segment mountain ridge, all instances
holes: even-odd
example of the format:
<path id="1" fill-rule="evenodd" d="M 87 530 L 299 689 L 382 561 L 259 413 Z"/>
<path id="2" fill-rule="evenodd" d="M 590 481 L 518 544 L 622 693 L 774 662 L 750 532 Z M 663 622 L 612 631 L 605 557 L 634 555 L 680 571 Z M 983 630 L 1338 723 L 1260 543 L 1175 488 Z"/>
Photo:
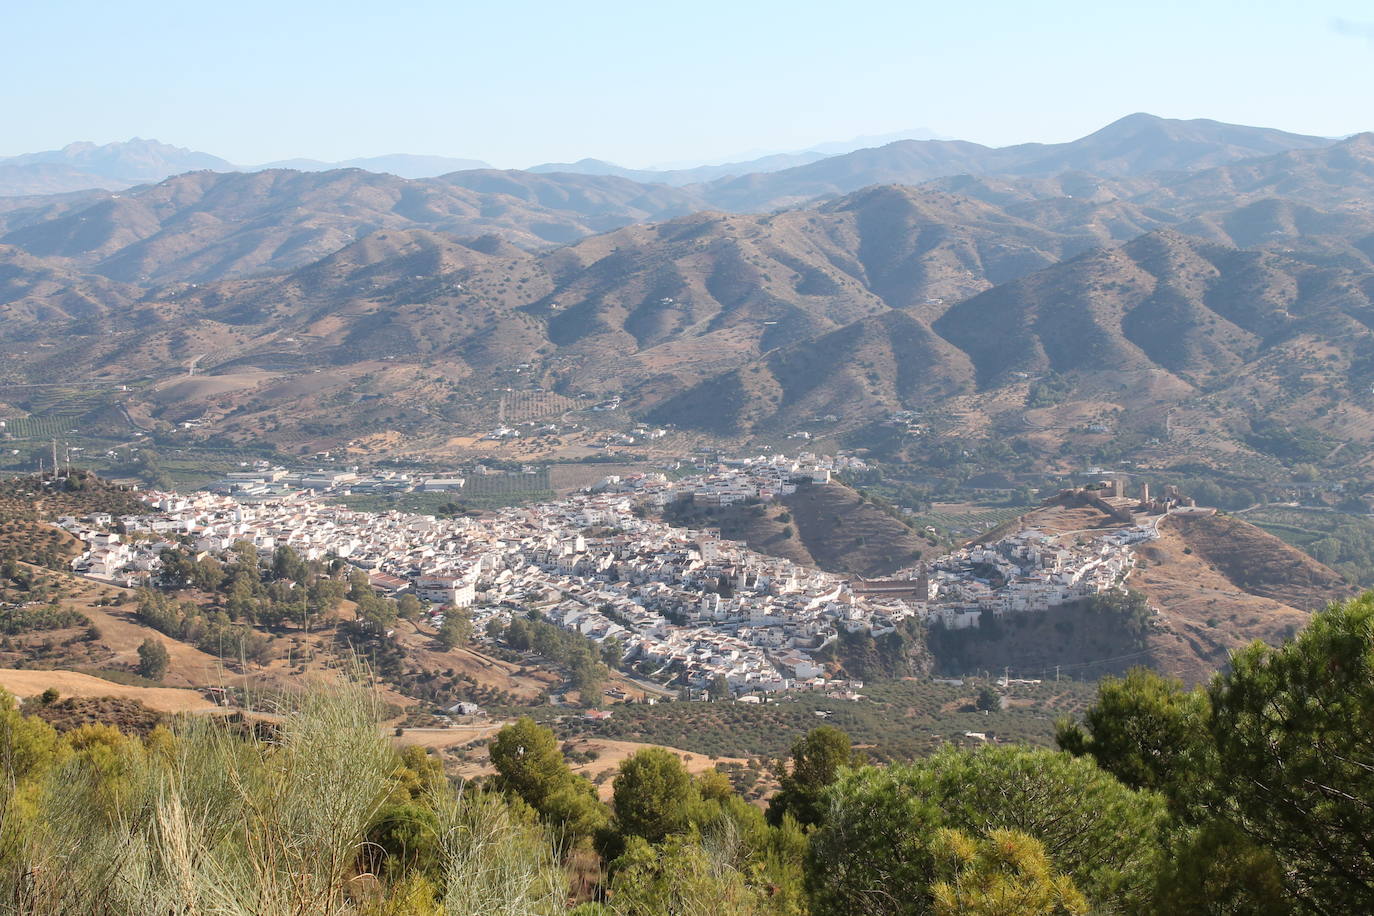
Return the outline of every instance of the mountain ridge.
<path id="1" fill-rule="evenodd" d="M 1166 168 L 1193 169 L 1280 151 L 1326 144 L 1332 140 L 1202 119 L 1180 122 L 1137 112 L 1076 140 L 1058 144 L 1026 143 L 993 148 L 965 141 L 937 139 L 929 130 L 902 132 L 922 137 L 885 142 L 893 135 L 865 137 L 794 152 L 767 154 L 746 160 L 673 169 L 627 169 L 602 159 L 588 158 L 571 163 L 545 163 L 522 170 L 529 174 L 577 174 L 620 177 L 642 183 L 696 188 L 712 205 L 741 211 L 769 209 L 825 195 L 845 193 L 873 183 L 912 183 L 960 173 L 1046 175 L 1077 167 L 1107 175 L 1135 174 Z M 430 178 L 462 170 L 491 168 L 481 160 L 399 153 L 330 162 L 307 158 L 286 159 L 257 165 L 235 165 L 219 157 L 150 140 L 134 139 L 98 145 L 83 140 L 59 149 L 0 158 L 0 194 L 16 196 L 103 188 L 114 191 L 196 170 L 252 172 L 286 167 L 306 171 L 358 168 L 413 179 Z M 853 142 L 882 143 L 854 149 Z M 868 180 L 853 177 L 862 171 Z"/>
<path id="2" fill-rule="evenodd" d="M 344 429 L 381 422 L 478 424 L 486 375 L 524 364 L 524 383 L 575 398 L 620 398 L 634 415 L 717 437 L 771 437 L 805 428 L 844 440 L 896 413 L 946 408 L 965 417 L 969 435 L 1027 435 L 1047 462 L 1074 422 L 1140 436 L 1165 423 L 1167 411 L 1198 411 L 1210 444 L 1263 463 L 1251 424 L 1272 417 L 1311 426 L 1334 443 L 1370 440 L 1361 388 L 1374 347 L 1368 340 L 1374 185 L 1366 180 L 1370 138 L 1360 137 L 1187 172 L 1105 177 L 1076 169 L 1049 176 L 956 175 L 916 186 L 878 185 L 808 206 L 761 214 L 724 213 L 691 190 L 606 177 L 475 169 L 417 182 L 355 170 L 184 175 L 126 193 L 16 199 L 0 208 L 0 269 L 7 358 L 19 378 L 152 373 L 195 362 L 200 381 L 172 383 L 143 406 L 148 419 L 205 416 L 205 427 L 241 438 L 257 430 Z M 1141 115 L 1094 139 L 1110 151 L 1161 121 Z M 340 387 L 329 401 L 299 401 L 300 375 L 318 371 Z M 1045 377 L 1064 395 L 1062 405 L 1026 406 Z M 385 361 L 386 405 L 360 385 Z M 1212 134 L 1226 125 L 1186 122 L 1164 132 Z M 1326 361 L 1300 371 L 1318 348 Z"/>
<path id="3" fill-rule="evenodd" d="M 1183 122 L 1137 112 L 1076 140 L 1058 144 L 1029 143 L 995 148 L 965 141 L 907 140 L 831 158 L 774 173 L 717 181 L 700 192 L 715 204 L 732 209 L 768 209 L 850 191 L 869 184 L 912 184 L 960 174 L 1039 177 L 1077 169 L 1109 177 L 1126 177 L 1164 170 L 1191 170 L 1298 149 L 1307 149 L 1334 144 L 1335 140 L 1200 119 Z"/>

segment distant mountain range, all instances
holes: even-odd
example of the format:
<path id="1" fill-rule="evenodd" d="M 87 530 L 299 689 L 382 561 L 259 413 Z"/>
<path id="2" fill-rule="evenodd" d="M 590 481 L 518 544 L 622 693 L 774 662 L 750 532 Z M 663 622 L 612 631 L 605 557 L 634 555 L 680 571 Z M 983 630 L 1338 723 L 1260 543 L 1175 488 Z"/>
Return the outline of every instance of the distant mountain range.
<path id="1" fill-rule="evenodd" d="M 247 172 L 283 169 L 310 172 L 356 169 L 411 179 L 432 178 L 459 171 L 492 169 L 489 163 L 480 160 L 428 155 L 397 154 L 332 161 L 298 158 L 249 166 L 237 165 L 219 157 L 136 137 L 129 141 L 98 145 L 87 142 L 72 143 L 61 149 L 0 158 L 0 197 L 40 195 L 95 189 L 120 190 L 191 171 Z M 678 168 L 628 169 L 597 159 L 584 159 L 575 163 L 547 163 L 524 170 L 535 174 L 556 173 L 621 177 L 645 183 L 662 183 L 676 186 L 704 182 L 729 176 L 789 168 L 880 142 L 912 138 L 929 139 L 937 136 L 926 128 L 895 134 L 822 144 L 803 152 L 754 155 L 745 161 Z"/>
<path id="2" fill-rule="evenodd" d="M 95 189 L 120 190 L 191 171 L 245 172 L 281 169 L 315 172 L 355 168 L 410 179 L 437 177 L 457 171 L 491 169 L 490 164 L 480 160 L 428 155 L 397 154 L 332 161 L 298 158 L 250 166 L 235 165 L 219 157 L 136 137 L 129 141 L 98 145 L 87 142 L 71 143 L 61 149 L 0 158 L 0 197 L 42 195 Z M 588 158 L 575 163 L 548 163 L 525 170 L 534 173 L 560 173 L 620 177 L 642 182 L 679 186 L 757 172 L 775 171 L 813 162 L 826 157 L 901 139 L 936 139 L 936 133 L 923 128 L 894 134 L 863 137 L 828 143 L 793 153 L 767 153 L 724 164 L 648 169 L 627 169 L 602 160 Z"/>
<path id="3" fill-rule="evenodd" d="M 176 280 L 200 282 L 294 269 L 319 259 L 362 237 L 387 229 L 423 228 L 463 237 L 496 233 L 526 248 L 550 247 L 636 222 L 675 217 L 698 209 L 700 201 L 675 189 L 612 177 L 562 176 L 558 180 L 522 172 L 464 171 L 445 178 L 409 181 L 389 175 L 353 170 L 314 172 L 271 170 L 247 173 L 192 172 L 119 194 L 104 192 L 13 201 L 10 210 L 0 209 L 0 244 L 13 245 L 38 256 L 59 258 L 84 270 L 124 282 L 155 283 Z"/>
<path id="4" fill-rule="evenodd" d="M 1057 144 L 1033 143 L 997 148 L 962 141 L 908 140 L 831 157 L 785 170 L 718 181 L 709 186 L 705 194 L 717 207 L 740 211 L 771 209 L 844 193 L 873 184 L 912 184 L 955 175 L 992 175 L 1046 177 L 1076 170 L 1109 177 L 1123 177 L 1167 170 L 1193 170 L 1293 150 L 1309 149 L 1332 144 L 1330 139 L 1292 134 L 1277 130 L 1230 125 L 1208 120 L 1172 120 L 1134 113 L 1078 140 Z"/>
<path id="5" fill-rule="evenodd" d="M 86 142 L 71 143 L 61 149 L 0 158 L 0 196 L 18 196 L 84 190 L 95 188 L 120 189 L 143 183 L 159 181 L 169 176 L 195 170 L 233 171 L 236 167 L 219 157 L 150 140 L 135 138 L 127 142 L 98 145 Z"/>
<path id="6" fill-rule="evenodd" d="M 238 170 L 255 171 L 282 169 L 315 172 L 342 169 L 360 169 L 371 172 L 390 174 L 401 178 L 414 179 L 432 177 L 463 170 L 492 168 L 488 163 L 479 160 L 437 156 L 402 154 L 392 154 L 380 156 L 357 158 L 333 162 L 299 158 L 272 162 Z"/>
<path id="7" fill-rule="evenodd" d="M 769 154 L 754 160 L 670 170 L 629 169 L 598 159 L 585 159 L 572 163 L 548 163 L 535 166 L 525 171 L 538 174 L 575 174 L 615 176 L 646 183 L 658 183 L 677 186 L 705 183 L 733 176 L 780 171 L 819 161 L 827 156 L 819 152 Z"/>
<path id="8" fill-rule="evenodd" d="M 844 141 L 823 143 L 801 151 L 778 153 L 760 153 L 719 164 L 697 164 L 646 169 L 628 169 L 603 160 L 587 158 L 573 163 L 549 163 L 530 167 L 527 171 L 538 173 L 556 173 L 612 175 L 637 181 L 682 186 L 717 181 L 724 178 L 780 171 L 812 163 L 826 158 L 904 140 L 934 140 L 943 138 L 926 127 L 891 134 L 863 136 Z"/>
<path id="9" fill-rule="evenodd" d="M 538 165 L 522 171 L 534 174 L 565 174 L 623 178 L 637 182 L 692 188 L 712 206 L 742 212 L 776 208 L 877 183 L 913 183 L 958 174 L 1051 175 L 1075 168 L 1103 175 L 1129 175 L 1169 168 L 1190 169 L 1277 152 L 1319 146 L 1333 141 L 1267 129 L 1227 125 L 1211 121 L 1172 121 L 1137 113 L 1079 140 L 1061 144 L 1028 144 L 999 148 L 939 138 L 925 129 L 824 144 L 800 152 L 768 154 L 742 161 L 674 169 L 628 169 L 597 158 Z M 410 179 L 432 178 L 460 171 L 491 169 L 484 161 L 449 157 L 397 154 L 332 162 L 310 159 L 293 159 L 242 167 L 212 155 L 137 138 L 123 143 L 73 143 L 60 149 L 0 159 L 0 197 L 40 195 L 93 189 L 120 190 L 191 171 L 244 172 L 283 169 L 313 172 L 355 168 Z"/>
<path id="10" fill-rule="evenodd" d="M 1374 445 L 1374 135 L 1334 141 L 1207 121 L 1168 121 L 1137 114 L 1072 143 L 995 149 L 951 141 L 902 141 L 774 172 L 674 187 L 617 176 L 473 168 L 417 181 L 362 170 L 193 172 L 131 189 L 0 199 L 0 365 L 10 381 L 152 379 L 127 397 L 130 415 L 155 420 L 203 419 L 205 428 L 230 439 L 347 438 L 369 430 L 472 429 L 495 375 L 523 365 L 519 382 L 565 397 L 620 397 L 631 414 L 724 440 L 808 431 L 844 440 L 900 412 L 935 411 L 964 436 L 1015 437 L 1051 454 L 1066 431 L 1090 426 L 1147 440 L 1179 427 L 1195 431 L 1199 461 L 1273 463 L 1256 429 L 1276 421 L 1310 429 L 1316 443 Z M 176 378 L 195 359 L 195 382 Z"/>
<path id="11" fill-rule="evenodd" d="M 424 178 L 461 170 L 490 168 L 486 162 L 448 157 L 398 154 L 330 162 L 308 159 L 294 159 L 254 166 L 239 166 L 215 156 L 136 137 L 130 141 L 105 144 L 73 143 L 61 149 L 0 159 L 0 197 L 38 195 L 95 189 L 120 190 L 192 171 L 247 172 L 281 169 L 311 172 L 345 169 L 356 169 L 408 178 Z"/>

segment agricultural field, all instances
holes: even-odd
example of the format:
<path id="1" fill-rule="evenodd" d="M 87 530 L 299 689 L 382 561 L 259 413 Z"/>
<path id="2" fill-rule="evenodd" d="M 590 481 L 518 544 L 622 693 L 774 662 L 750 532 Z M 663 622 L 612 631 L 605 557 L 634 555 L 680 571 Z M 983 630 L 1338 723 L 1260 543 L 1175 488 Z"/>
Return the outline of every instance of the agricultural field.
<path id="1" fill-rule="evenodd" d="M 843 729 L 876 760 L 901 760 L 923 756 L 948 742 L 967 743 L 966 731 L 994 735 L 1000 740 L 1052 746 L 1056 718 L 1078 714 L 1096 699 L 1096 684 L 1072 681 L 1011 686 L 1002 709 L 983 713 L 974 705 L 980 684 L 944 685 L 929 681 L 904 679 L 869 683 L 858 700 L 839 699 L 819 693 L 790 694 L 774 702 L 756 705 L 736 702 L 670 702 L 654 705 L 616 704 L 609 719 L 597 722 L 558 716 L 557 709 L 501 710 L 514 715 L 529 714 L 548 721 L 563 738 L 597 737 L 660 744 L 701 754 L 739 758 L 783 756 L 796 738 L 823 722 Z"/>
<path id="2" fill-rule="evenodd" d="M 462 495 L 475 499 L 487 497 L 500 497 L 517 494 L 538 493 L 540 498 L 552 498 L 552 487 L 547 466 L 535 469 L 534 473 L 516 472 L 483 475 L 479 474 L 468 474 Z"/>
<path id="3" fill-rule="evenodd" d="M 397 511 L 429 515 L 450 515 L 468 511 L 491 510 L 507 506 L 516 506 L 554 499 L 554 493 L 548 485 L 547 468 L 536 474 L 493 475 L 489 477 L 466 475 L 466 484 L 461 490 L 432 492 L 364 493 L 336 497 L 331 500 L 358 511 L 380 512 Z M 505 481 L 496 485 L 491 481 Z"/>
<path id="4" fill-rule="evenodd" d="M 65 435 L 94 413 L 98 415 L 104 408 L 114 409 L 113 390 L 105 386 L 81 387 L 83 386 L 43 386 L 8 388 L 0 387 L 0 400 L 10 405 L 23 415 L 10 417 L 0 415 L 7 425 L 6 432 L 14 439 L 38 439 Z M 116 415 L 116 425 L 124 424 Z"/>
<path id="5" fill-rule="evenodd" d="M 45 439 L 64 435 L 72 428 L 75 418 L 71 415 L 42 414 L 6 420 L 6 427 L 9 434 L 14 440 Z"/>
<path id="6" fill-rule="evenodd" d="M 593 486 L 608 476 L 624 476 L 641 473 L 655 473 L 659 472 L 651 465 L 646 463 L 641 465 L 632 464 L 589 462 L 560 463 L 549 466 L 551 488 L 560 495 L 566 494 L 583 488 Z"/>
<path id="7" fill-rule="evenodd" d="M 102 405 L 107 399 L 108 393 L 100 388 L 57 387 L 38 388 L 23 401 L 29 410 L 34 413 L 57 413 L 73 415 L 79 415 Z"/>
<path id="8" fill-rule="evenodd" d="M 1336 570 L 1353 583 L 1365 587 L 1374 587 L 1374 516 L 1355 515 L 1337 510 L 1273 505 L 1240 513 L 1239 517 L 1265 530 Z"/>
<path id="9" fill-rule="evenodd" d="M 571 398 L 548 391 L 539 392 L 531 391 L 515 391 L 506 394 L 501 398 L 500 405 L 507 423 L 555 418 L 567 412 L 590 406 L 593 402 L 582 399 Z"/>
<path id="10" fill-rule="evenodd" d="M 943 532 L 955 534 L 974 534 L 995 528 L 1031 511 L 1037 507 L 1028 505 L 1018 506 L 983 506 L 967 503 L 933 503 L 931 509 L 912 517 L 917 526 L 932 526 Z"/>
<path id="11" fill-rule="evenodd" d="M 278 463 L 289 460 L 269 448 L 255 449 L 245 449 L 201 447 L 158 448 L 156 455 L 157 463 L 176 488 L 183 490 L 196 489 L 207 485 L 232 470 L 239 470 L 241 463 L 264 459 Z"/>

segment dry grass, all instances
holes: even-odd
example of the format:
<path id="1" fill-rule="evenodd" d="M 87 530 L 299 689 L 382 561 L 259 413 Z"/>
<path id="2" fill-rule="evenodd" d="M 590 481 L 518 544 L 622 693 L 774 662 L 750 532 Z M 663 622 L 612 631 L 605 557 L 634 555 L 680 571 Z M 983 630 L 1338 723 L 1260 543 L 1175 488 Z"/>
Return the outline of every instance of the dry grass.
<path id="1" fill-rule="evenodd" d="M 1137 549 L 1145 565 L 1133 572 L 1129 585 L 1143 593 L 1153 606 L 1160 608 L 1164 628 L 1151 634 L 1149 641 L 1156 666 L 1189 682 L 1202 682 L 1225 663 L 1230 652 L 1256 639 L 1277 642 L 1292 630 L 1306 625 L 1309 614 L 1275 599 L 1247 592 L 1216 565 L 1192 548 L 1177 528 L 1167 524 L 1161 527 L 1161 538 Z M 1264 564 L 1282 563 L 1289 548 L 1278 542 L 1283 548 L 1253 558 L 1253 562 Z"/>
<path id="2" fill-rule="evenodd" d="M 127 686 L 82 673 L 60 670 L 0 669 L 0 687 L 20 698 L 35 696 L 49 689 L 55 689 L 62 697 L 116 697 L 139 700 L 149 707 L 160 712 L 172 713 L 209 711 L 215 709 L 215 704 L 197 691 L 165 687 L 145 687 Z"/>
<path id="3" fill-rule="evenodd" d="M 182 719 L 176 736 L 145 744 L 129 742 L 108 756 L 71 755 L 29 793 L 22 824 L 8 824 L 0 869 L 0 913 L 86 916 L 177 914 L 362 916 L 366 914 L 437 912 L 432 903 L 396 900 L 408 889 L 388 887 L 384 877 L 358 873 L 368 832 L 389 796 L 397 758 L 378 728 L 378 695 L 357 684 L 303 691 L 280 718 L 272 742 L 249 738 L 221 719 Z M 565 911 L 566 882 L 545 832 L 519 824 L 498 798 L 435 790 L 436 846 L 444 891 L 438 913 L 537 916 Z"/>

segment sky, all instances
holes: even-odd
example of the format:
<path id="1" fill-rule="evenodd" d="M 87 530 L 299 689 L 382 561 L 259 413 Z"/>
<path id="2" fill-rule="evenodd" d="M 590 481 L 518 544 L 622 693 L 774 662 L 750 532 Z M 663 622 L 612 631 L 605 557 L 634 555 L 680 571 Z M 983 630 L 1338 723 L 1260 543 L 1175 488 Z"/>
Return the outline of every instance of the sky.
<path id="1" fill-rule="evenodd" d="M 138 136 L 198 149 L 245 165 L 295 157 L 335 160 L 399 152 L 477 158 L 504 168 L 596 157 L 635 167 L 685 161 L 722 162 L 742 152 L 796 150 L 824 142 L 927 126 L 943 135 L 995 145 L 1069 140 L 1138 110 L 1176 118 L 1203 117 L 1334 137 L 1374 129 L 1374 5 L 1367 0 L 1092 0 L 977 0 L 973 2 L 709 0 L 678 3 L 544 0 L 389 2 L 285 0 L 212 4 L 142 0 L 0 0 L 8 40 L 1 59 L 0 156 L 56 148 L 75 140 L 106 142 Z"/>

